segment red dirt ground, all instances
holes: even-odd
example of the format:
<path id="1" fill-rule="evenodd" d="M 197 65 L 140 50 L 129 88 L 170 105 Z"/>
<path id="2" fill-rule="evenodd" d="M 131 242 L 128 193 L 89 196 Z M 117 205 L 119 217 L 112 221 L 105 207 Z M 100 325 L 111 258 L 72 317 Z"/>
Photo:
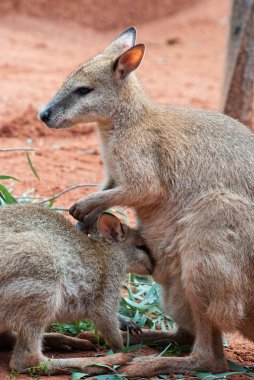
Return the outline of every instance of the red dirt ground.
<path id="1" fill-rule="evenodd" d="M 0 6 L 0 44 L 1 48 L 0 67 L 0 148 L 31 147 L 36 151 L 30 155 L 40 177 L 40 182 L 33 175 L 28 165 L 26 155 L 22 152 L 0 152 L 1 161 L 0 174 L 7 174 L 18 178 L 21 182 L 9 181 L 5 183 L 11 186 L 15 195 L 30 194 L 49 196 L 78 183 L 99 183 L 103 177 L 103 169 L 98 150 L 98 144 L 94 125 L 77 126 L 71 130 L 59 131 L 48 130 L 36 117 L 36 110 L 52 96 L 72 69 L 102 49 L 121 32 L 123 27 L 128 27 L 134 22 L 138 29 L 138 41 L 146 43 L 147 49 L 145 59 L 138 72 L 149 95 L 158 102 L 176 104 L 209 109 L 218 110 L 219 106 L 229 12 L 229 2 L 225 0 L 160 1 L 155 6 L 150 2 L 138 0 L 134 3 L 129 1 L 107 2 L 107 10 L 103 1 L 81 0 L 77 2 L 69 2 L 66 9 L 67 0 L 56 1 L 43 0 L 28 3 L 24 0 L 2 0 Z M 241 364 L 254 364 L 254 345 L 238 337 L 231 340 L 231 348 L 226 349 L 227 357 Z M 55 205 L 67 208 L 77 199 L 93 190 L 88 188 L 70 192 L 58 199 Z M 0 356 L 0 380 L 9 379 L 7 363 L 8 353 Z"/>

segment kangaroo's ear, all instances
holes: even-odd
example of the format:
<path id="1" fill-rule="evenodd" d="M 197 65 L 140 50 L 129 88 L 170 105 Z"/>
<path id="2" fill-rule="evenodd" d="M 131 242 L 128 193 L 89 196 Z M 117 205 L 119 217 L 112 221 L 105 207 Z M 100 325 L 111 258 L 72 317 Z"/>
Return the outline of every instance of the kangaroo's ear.
<path id="1" fill-rule="evenodd" d="M 143 44 L 138 44 L 128 50 L 121 55 L 115 62 L 113 67 L 114 73 L 114 77 L 117 79 L 123 79 L 127 76 L 139 66 L 141 62 L 144 55 L 145 49 L 145 45 Z"/>
<path id="2" fill-rule="evenodd" d="M 131 27 L 126 30 L 108 46 L 104 51 L 104 53 L 109 54 L 118 54 L 126 50 L 135 45 L 136 37 L 136 29 L 133 27 Z"/>
<path id="3" fill-rule="evenodd" d="M 115 216 L 112 214 L 105 212 L 100 215 L 100 216 L 98 220 L 97 227 L 99 232 L 103 235 L 106 240 L 113 242 L 118 242 L 123 241 L 125 237 L 125 233 L 121 223 L 119 219 Z"/>

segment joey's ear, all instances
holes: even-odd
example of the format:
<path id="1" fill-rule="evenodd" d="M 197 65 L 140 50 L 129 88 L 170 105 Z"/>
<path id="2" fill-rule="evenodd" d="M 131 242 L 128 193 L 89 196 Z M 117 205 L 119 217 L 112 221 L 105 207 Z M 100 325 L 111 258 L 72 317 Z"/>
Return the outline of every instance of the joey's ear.
<path id="1" fill-rule="evenodd" d="M 136 29 L 133 27 L 131 27 L 126 30 L 108 46 L 104 51 L 104 53 L 109 54 L 119 54 L 126 50 L 135 45 L 136 37 Z"/>
<path id="2" fill-rule="evenodd" d="M 114 71 L 114 77 L 117 79 L 123 79 L 127 76 L 139 66 L 142 60 L 145 50 L 145 45 L 143 44 L 138 44 L 128 50 L 121 55 L 115 62 L 113 67 Z"/>
<path id="3" fill-rule="evenodd" d="M 119 219 L 115 216 L 109 213 L 105 212 L 100 215 L 100 216 L 98 220 L 97 227 L 99 231 L 104 237 L 107 240 L 113 242 L 118 242 L 123 241 L 125 237 L 125 233 L 121 223 Z"/>

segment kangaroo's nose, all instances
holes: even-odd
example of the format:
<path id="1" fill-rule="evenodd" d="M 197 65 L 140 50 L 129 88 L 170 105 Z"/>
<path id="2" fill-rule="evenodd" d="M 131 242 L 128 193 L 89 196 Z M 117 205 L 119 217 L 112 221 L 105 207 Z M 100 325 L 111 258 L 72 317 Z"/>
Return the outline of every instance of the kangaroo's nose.
<path id="1" fill-rule="evenodd" d="M 41 112 L 39 116 L 42 121 L 46 123 L 49 119 L 51 114 L 51 110 L 49 108 Z"/>

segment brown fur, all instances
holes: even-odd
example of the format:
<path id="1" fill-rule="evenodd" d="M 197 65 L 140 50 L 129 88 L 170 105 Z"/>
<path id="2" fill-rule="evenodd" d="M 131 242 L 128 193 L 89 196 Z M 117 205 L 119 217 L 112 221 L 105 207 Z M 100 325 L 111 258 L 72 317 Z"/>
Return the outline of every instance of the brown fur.
<path id="1" fill-rule="evenodd" d="M 125 32 L 101 54 L 82 66 L 69 77 L 47 107 L 52 111 L 47 123 L 49 127 L 60 128 L 74 124 L 78 121 L 97 121 L 103 159 L 105 164 L 106 180 L 101 190 L 75 203 L 69 210 L 74 217 L 81 220 L 92 211 L 98 208 L 102 210 L 115 205 L 134 207 L 137 213 L 142 235 L 151 249 L 156 263 L 153 275 L 154 279 L 161 284 L 165 309 L 182 329 L 195 336 L 193 351 L 188 358 L 169 358 L 139 359 L 124 370 L 128 376 L 151 376 L 155 374 L 188 371 L 195 367 L 206 367 L 215 372 L 224 370 L 226 366 L 221 339 L 222 331 L 240 330 L 249 339 L 254 340 L 254 301 L 253 297 L 254 243 L 254 137 L 251 131 L 236 120 L 218 113 L 156 104 L 148 98 L 136 76 L 129 68 L 134 69 L 141 60 L 141 54 L 130 54 L 134 45 L 134 29 Z M 73 89 L 85 85 L 95 89 L 85 97 L 71 101 Z"/>
<path id="2" fill-rule="evenodd" d="M 41 361 L 47 359 L 42 354 L 42 340 L 44 329 L 52 321 L 73 321 L 87 317 L 92 319 L 97 327 L 111 347 L 116 350 L 123 346 L 122 337 L 119 330 L 117 312 L 119 304 L 121 282 L 126 272 L 131 271 L 143 274 L 151 272 L 152 266 L 148 255 L 142 250 L 137 248 L 135 244 L 142 245 L 142 240 L 135 230 L 131 230 L 121 224 L 117 218 L 108 214 L 103 214 L 99 219 L 98 228 L 112 243 L 105 241 L 98 233 L 90 237 L 80 232 L 62 216 L 51 210 L 32 205 L 15 205 L 0 207 L 0 230 L 1 240 L 0 263 L 0 332 L 12 331 L 16 332 L 16 342 L 10 364 L 11 368 L 22 372 L 29 367 L 38 365 Z M 65 366 L 64 361 L 50 360 L 48 364 L 51 370 Z M 73 364 L 68 358 L 68 366 L 84 368 L 86 362 L 82 363 L 82 359 L 73 359 Z M 68 340 L 61 339 L 62 344 L 68 344 Z M 86 343 L 87 347 L 91 349 L 91 344 Z"/>

